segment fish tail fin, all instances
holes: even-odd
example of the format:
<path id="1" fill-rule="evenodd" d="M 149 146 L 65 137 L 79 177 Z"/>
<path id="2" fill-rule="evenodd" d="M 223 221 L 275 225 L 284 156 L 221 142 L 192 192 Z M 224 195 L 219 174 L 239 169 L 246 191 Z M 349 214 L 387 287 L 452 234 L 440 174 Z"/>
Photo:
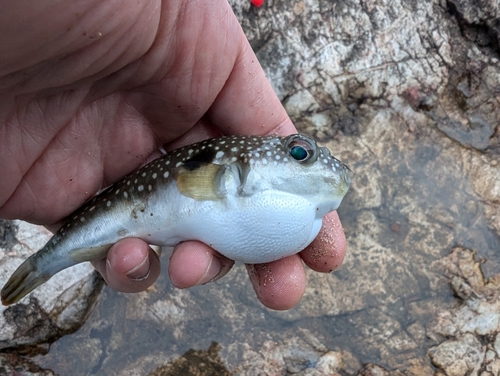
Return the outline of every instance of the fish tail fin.
<path id="1" fill-rule="evenodd" d="M 37 268 L 34 258 L 30 257 L 22 263 L 10 278 L 1 291 L 1 300 L 3 305 L 7 306 L 15 303 L 39 286 L 48 280 L 52 276 L 44 273 Z"/>

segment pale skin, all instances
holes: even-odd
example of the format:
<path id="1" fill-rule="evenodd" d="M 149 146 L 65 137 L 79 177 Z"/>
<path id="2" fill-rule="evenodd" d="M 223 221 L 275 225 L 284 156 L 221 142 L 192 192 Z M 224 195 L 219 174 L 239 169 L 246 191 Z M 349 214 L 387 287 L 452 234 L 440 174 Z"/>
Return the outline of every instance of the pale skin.
<path id="1" fill-rule="evenodd" d="M 159 155 L 159 146 L 169 150 L 207 138 L 223 134 L 285 135 L 297 132 L 267 79 L 226 0 L 208 1 L 123 1 L 111 0 L 62 2 L 0 1 L 0 194 L 0 218 L 24 220 L 57 229 L 62 220 L 102 188 L 117 180 Z M 331 272 L 342 263 L 346 248 L 345 236 L 337 215 L 334 211 L 326 217 L 320 234 L 313 244 L 299 254 L 267 264 L 247 266 L 251 282 L 261 303 L 272 309 L 289 309 L 300 301 L 306 286 L 305 265 L 318 272 Z M 160 272 L 160 260 L 146 243 L 138 239 L 125 239 L 113 246 L 106 259 L 93 263 L 109 285 L 118 291 L 133 292 L 143 291 L 153 284 Z M 179 243 L 171 256 L 168 268 L 171 281 L 177 288 L 187 288 L 219 279 L 231 269 L 233 262 L 199 241 Z"/>

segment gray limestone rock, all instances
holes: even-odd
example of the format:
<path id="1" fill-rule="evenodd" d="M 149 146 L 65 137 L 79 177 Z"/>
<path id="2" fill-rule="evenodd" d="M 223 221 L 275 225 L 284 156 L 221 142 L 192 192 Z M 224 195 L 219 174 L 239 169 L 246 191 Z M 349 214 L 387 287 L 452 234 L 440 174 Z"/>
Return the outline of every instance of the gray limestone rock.
<path id="1" fill-rule="evenodd" d="M 57 376 L 54 372 L 50 370 L 45 370 L 39 367 L 28 360 L 16 354 L 0 353 L 0 375 L 15 376 Z"/>
<path id="2" fill-rule="evenodd" d="M 8 351 L 17 350 L 18 352 L 30 354 L 47 351 L 47 345 L 61 337 L 80 328 L 95 305 L 99 293 L 103 285 L 103 280 L 93 269 L 90 265 L 86 264 L 69 269 L 54 277 L 41 288 L 23 299 L 17 304 L 8 307 L 0 306 L 0 351 Z M 1 221 L 0 225 L 2 229 L 0 233 L 4 234 L 0 255 L 0 286 L 4 285 L 8 278 L 23 260 L 44 245 L 51 235 L 47 230 L 18 221 L 12 222 Z"/>
<path id="3" fill-rule="evenodd" d="M 455 375 L 481 375 L 484 370 L 484 375 L 497 375 L 500 371 L 500 274 L 487 279 L 483 275 L 480 263 L 476 259 L 476 252 L 460 247 L 456 247 L 449 256 L 434 262 L 433 266 L 442 272 L 449 280 L 454 293 L 459 298 L 460 303 L 454 307 L 440 312 L 432 319 L 428 327 L 428 335 L 438 342 L 441 337 L 447 339 L 428 350 L 432 363 L 446 374 Z"/>
<path id="4" fill-rule="evenodd" d="M 98 305 L 82 329 L 55 342 L 48 354 L 31 359 L 42 368 L 64 373 L 67 369 L 77 369 L 81 375 L 104 374 L 145 375 L 181 358 L 190 349 L 209 349 L 212 342 L 219 344 L 218 356 L 225 368 L 235 375 L 276 374 L 318 375 L 428 375 L 434 373 L 448 376 L 468 374 L 498 375 L 500 367 L 499 306 L 500 188 L 500 64 L 498 3 L 494 1 L 426 0 L 343 0 L 268 1 L 258 10 L 245 0 L 230 1 L 272 84 L 299 130 L 322 141 L 355 171 L 354 183 L 339 211 L 347 235 L 349 250 L 343 266 L 332 274 L 308 273 L 308 286 L 300 306 L 284 313 L 267 310 L 256 300 L 242 266 L 236 266 L 230 274 L 218 282 L 188 290 L 175 290 L 164 273 L 150 291 L 128 295 L 105 289 Z M 68 362 L 68 355 L 82 354 Z"/>

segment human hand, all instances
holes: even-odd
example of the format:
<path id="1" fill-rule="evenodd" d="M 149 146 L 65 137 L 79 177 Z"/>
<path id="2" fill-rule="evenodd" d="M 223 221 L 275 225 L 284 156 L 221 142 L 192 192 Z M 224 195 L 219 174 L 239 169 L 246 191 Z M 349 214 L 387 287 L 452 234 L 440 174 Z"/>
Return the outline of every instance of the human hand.
<path id="1" fill-rule="evenodd" d="M 55 1 L 36 3 L 21 1 L 3 3 L 0 20 L 0 217 L 22 219 L 57 229 L 62 219 L 103 188 L 159 155 L 157 150 L 162 145 L 168 150 L 221 134 L 290 134 L 296 131 L 267 80 L 231 9 L 225 0 L 207 2 L 174 0 L 166 2 L 146 2 L 84 1 L 68 4 Z M 288 309 L 298 303 L 304 291 L 306 282 L 303 262 L 316 271 L 325 272 L 333 270 L 341 264 L 346 250 L 345 236 L 335 211 L 326 217 L 320 235 L 308 248 L 299 254 L 267 264 L 247 266 L 254 289 L 264 305 L 274 309 Z M 148 245 L 140 239 L 124 239 L 113 246 L 106 259 L 93 263 L 111 287 L 123 292 L 136 292 L 148 288 L 160 274 L 160 261 Z M 185 288 L 215 280 L 226 274 L 234 263 L 204 244 L 192 241 L 178 244 L 171 257 L 169 267 L 170 278 L 176 287 Z"/>

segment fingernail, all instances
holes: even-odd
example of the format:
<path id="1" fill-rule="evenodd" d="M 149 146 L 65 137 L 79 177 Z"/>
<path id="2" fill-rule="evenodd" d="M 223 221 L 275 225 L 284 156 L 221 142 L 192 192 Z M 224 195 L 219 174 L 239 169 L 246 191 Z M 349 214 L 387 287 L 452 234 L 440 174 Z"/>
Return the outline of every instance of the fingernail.
<path id="1" fill-rule="evenodd" d="M 143 262 L 131 270 L 126 274 L 129 278 L 135 281 L 141 281 L 146 279 L 149 277 L 151 269 L 151 265 L 149 259 L 149 257 L 147 257 L 142 261 Z"/>
<path id="2" fill-rule="evenodd" d="M 205 273 L 202 278 L 198 281 L 197 285 L 202 285 L 211 282 L 216 279 L 216 278 L 219 274 L 221 270 L 221 264 L 218 258 L 216 257 L 212 257 L 212 260 L 210 264 L 207 268 Z"/>

